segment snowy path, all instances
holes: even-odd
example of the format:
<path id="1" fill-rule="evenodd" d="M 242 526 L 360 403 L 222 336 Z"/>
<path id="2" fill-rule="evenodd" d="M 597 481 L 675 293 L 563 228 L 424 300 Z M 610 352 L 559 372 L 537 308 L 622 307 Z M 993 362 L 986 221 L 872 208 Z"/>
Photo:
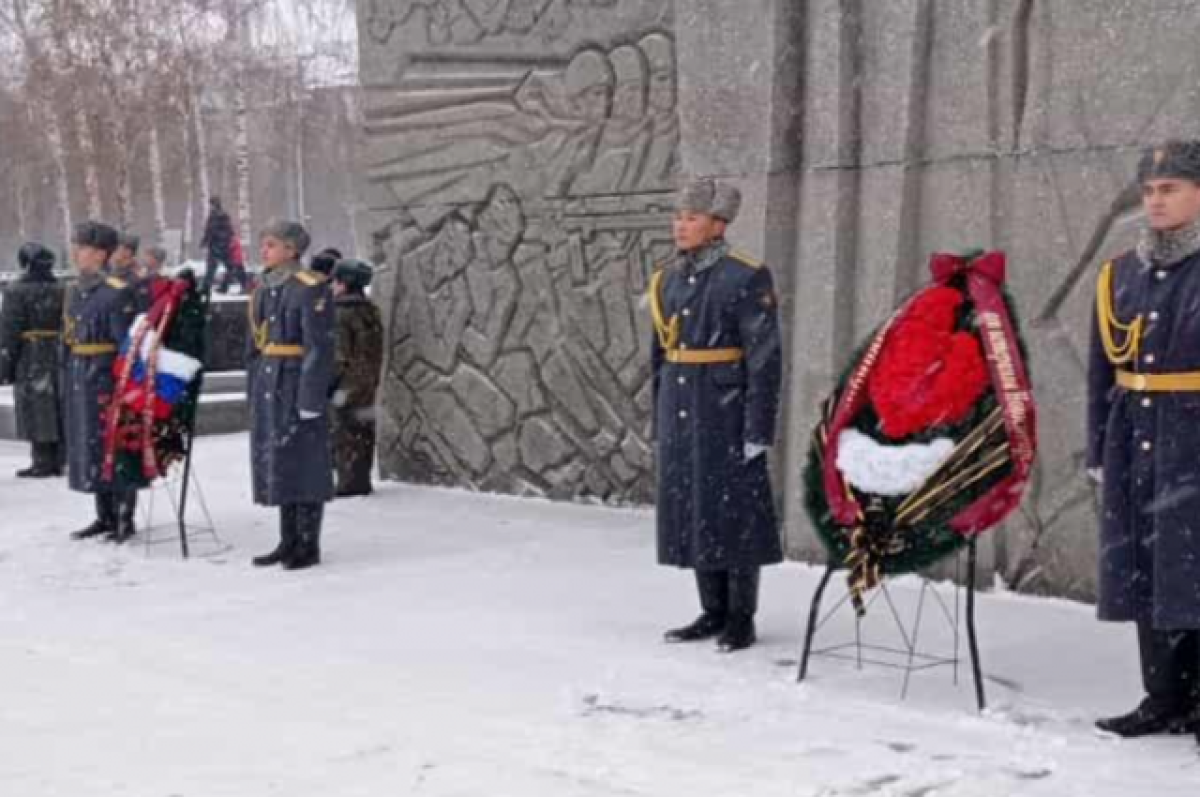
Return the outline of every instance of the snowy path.
<path id="1" fill-rule="evenodd" d="M 727 658 L 705 645 L 670 647 L 657 642 L 662 630 L 695 614 L 689 574 L 654 567 L 651 514 L 488 497 L 388 484 L 375 498 L 332 505 L 327 523 L 327 566 L 308 573 L 255 572 L 246 560 L 274 543 L 274 514 L 249 505 L 244 437 L 203 438 L 198 465 L 229 552 L 212 560 L 180 563 L 170 545 L 152 551 L 67 541 L 66 534 L 87 519 L 89 499 L 67 493 L 62 482 L 18 483 L 10 474 L 23 462 L 24 448 L 0 442 L 0 796 L 9 797 L 116 795 L 199 797 L 457 795 L 483 796 L 666 795 L 925 797 L 1012 795 L 1194 797 L 1200 790 L 1200 758 L 1190 737 L 1128 743 L 1099 738 L 1089 729 L 1093 714 L 1127 708 L 1138 694 L 1131 629 L 1096 624 L 1088 607 L 1012 596 L 985 597 L 979 609 L 992 712 L 975 716 L 968 679 L 952 689 L 947 670 L 917 674 L 907 701 L 900 702 L 898 674 L 817 658 L 808 684 L 793 682 L 802 615 L 818 573 L 793 564 L 766 574 L 758 648 Z M 895 594 L 910 609 L 917 589 L 904 582 Z M 850 633 L 850 616 L 843 612 L 829 635 Z"/>

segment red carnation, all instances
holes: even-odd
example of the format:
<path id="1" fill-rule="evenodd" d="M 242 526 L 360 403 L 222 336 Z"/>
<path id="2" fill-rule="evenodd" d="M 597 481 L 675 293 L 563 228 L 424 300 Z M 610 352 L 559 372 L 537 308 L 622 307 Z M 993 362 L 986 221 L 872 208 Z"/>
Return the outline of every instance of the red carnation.
<path id="1" fill-rule="evenodd" d="M 969 332 L 955 330 L 956 319 L 964 298 L 957 290 L 946 287 L 933 287 L 921 293 L 892 327 L 868 382 L 868 394 L 880 419 L 881 433 L 892 439 L 901 439 L 930 427 L 960 423 L 986 390 L 989 380 L 979 341 Z"/>

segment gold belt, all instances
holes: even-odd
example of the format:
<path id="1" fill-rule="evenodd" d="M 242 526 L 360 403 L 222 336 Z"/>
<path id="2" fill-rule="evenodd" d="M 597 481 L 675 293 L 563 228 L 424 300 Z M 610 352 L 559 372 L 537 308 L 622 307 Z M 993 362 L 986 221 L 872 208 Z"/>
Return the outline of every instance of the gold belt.
<path id="1" fill-rule="evenodd" d="M 52 330 L 48 329 L 44 330 L 39 329 L 27 330 L 20 333 L 23 340 L 31 341 L 41 339 L 57 339 L 60 334 L 58 330 Z"/>
<path id="2" fill-rule="evenodd" d="M 1116 374 L 1116 381 L 1119 386 L 1130 391 L 1141 392 L 1200 392 L 1200 371 L 1175 373 L 1153 373 L 1147 374 L 1118 370 Z"/>
<path id="3" fill-rule="evenodd" d="M 70 346 L 71 353 L 76 356 L 87 357 L 101 356 L 109 354 L 115 354 L 117 350 L 116 345 L 111 343 L 77 343 Z"/>
<path id="4" fill-rule="evenodd" d="M 740 362 L 744 355 L 742 348 L 696 349 L 688 349 L 676 348 L 666 350 L 666 358 L 668 362 L 677 364 L 694 365 L 726 364 Z"/>
<path id="5" fill-rule="evenodd" d="M 262 347 L 260 351 L 264 356 L 282 358 L 302 358 L 305 354 L 305 349 L 302 345 L 290 344 L 268 343 Z"/>

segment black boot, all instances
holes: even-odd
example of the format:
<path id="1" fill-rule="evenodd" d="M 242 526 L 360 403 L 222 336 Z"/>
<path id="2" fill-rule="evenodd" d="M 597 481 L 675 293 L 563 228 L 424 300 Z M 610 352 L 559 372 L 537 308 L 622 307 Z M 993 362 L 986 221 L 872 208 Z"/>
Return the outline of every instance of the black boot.
<path id="1" fill-rule="evenodd" d="M 1126 738 L 1136 738 L 1151 735 L 1186 732 L 1188 721 L 1186 715 L 1181 714 L 1177 706 L 1160 702 L 1151 697 L 1146 697 L 1139 706 L 1129 713 L 1099 720 L 1095 723 L 1098 729 Z"/>
<path id="2" fill-rule="evenodd" d="M 54 477 L 59 474 L 56 466 L 57 454 L 57 444 L 51 443 L 33 442 L 31 446 L 31 466 L 16 472 L 17 478 L 32 478 L 37 479 Z"/>
<path id="3" fill-rule="evenodd" d="M 131 490 L 116 495 L 117 517 L 115 530 L 108 537 L 113 543 L 122 544 L 136 535 L 136 525 L 135 521 L 137 502 L 137 491 Z"/>
<path id="4" fill-rule="evenodd" d="M 717 636 L 724 630 L 728 612 L 728 576 L 726 571 L 715 571 L 695 570 L 695 577 L 703 614 L 689 625 L 667 631 L 664 636 L 665 642 L 674 643 L 699 641 Z"/>
<path id="5" fill-rule="evenodd" d="M 751 647 L 757 641 L 755 624 L 753 616 L 740 612 L 731 612 L 725 630 L 720 636 L 717 643 L 718 650 L 724 653 L 731 653 Z"/>
<path id="6" fill-rule="evenodd" d="M 296 520 L 296 544 L 289 555 L 282 560 L 283 569 L 288 570 L 308 569 L 321 563 L 320 539 L 324 504 L 301 504 L 295 506 Z"/>
<path id="7" fill-rule="evenodd" d="M 279 541 L 275 549 L 269 553 L 252 558 L 252 564 L 256 567 L 269 567 L 283 562 L 291 553 L 296 544 L 295 517 L 295 507 L 291 505 L 282 505 L 280 509 L 280 534 Z"/>
<path id="8" fill-rule="evenodd" d="M 665 641 L 672 643 L 700 641 L 714 637 L 723 632 L 726 626 L 726 615 L 705 612 L 689 625 L 667 631 L 664 636 Z"/>
<path id="9" fill-rule="evenodd" d="M 85 528 L 72 533 L 71 538 L 77 540 L 86 539 L 112 533 L 116 528 L 116 498 L 114 494 L 106 492 L 97 492 L 94 496 L 96 520 Z"/>
<path id="10" fill-rule="evenodd" d="M 1149 622 L 1138 622 L 1138 636 L 1143 682 L 1147 696 L 1137 708 L 1126 714 L 1097 721 L 1096 726 L 1101 730 L 1123 737 L 1132 738 L 1165 733 L 1184 733 L 1191 730 L 1189 717 L 1195 712 L 1194 700 L 1197 665 L 1200 655 L 1197 651 L 1197 633 L 1193 631 L 1162 631 L 1154 629 Z"/>
<path id="11" fill-rule="evenodd" d="M 757 640 L 754 619 L 757 610 L 760 568 L 753 567 L 729 571 L 729 616 L 727 625 L 717 642 L 718 650 L 728 653 L 750 648 Z"/>

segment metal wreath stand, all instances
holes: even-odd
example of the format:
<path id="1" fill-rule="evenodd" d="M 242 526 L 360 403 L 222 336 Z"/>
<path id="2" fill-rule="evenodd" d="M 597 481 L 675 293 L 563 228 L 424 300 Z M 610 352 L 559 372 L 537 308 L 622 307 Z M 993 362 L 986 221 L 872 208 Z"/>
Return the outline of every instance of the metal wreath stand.
<path id="1" fill-rule="evenodd" d="M 198 537 L 209 537 L 215 546 L 213 553 L 219 553 L 228 548 L 217 534 L 204 494 L 193 467 L 193 453 L 196 434 L 196 419 L 200 410 L 200 401 L 203 389 L 205 370 L 202 366 L 196 377 L 196 404 L 184 432 L 184 458 L 182 475 L 177 478 L 166 478 L 150 489 L 146 507 L 144 546 L 148 553 L 151 546 L 171 542 L 175 535 L 156 537 L 153 533 L 153 511 L 155 490 L 164 488 L 171 506 L 182 558 L 189 559 L 191 555 L 191 539 Z M 204 279 L 201 306 L 205 321 L 204 339 L 206 352 L 211 332 L 210 317 L 212 285 Z M 199 524 L 188 524 L 187 518 L 190 490 L 194 485 L 195 494 L 203 519 Z M 172 488 L 178 484 L 178 494 Z"/>
<path id="2" fill-rule="evenodd" d="M 862 631 L 863 616 L 855 616 L 854 640 L 814 649 L 816 635 L 850 600 L 849 592 L 824 614 L 820 613 L 822 601 L 832 576 L 843 566 L 833 562 L 828 563 L 811 600 L 797 680 L 803 682 L 808 675 L 811 656 L 818 656 L 854 662 L 859 670 L 866 664 L 901 670 L 904 674 L 901 699 L 906 698 L 912 675 L 916 672 L 946 666 L 952 667 L 954 685 L 958 684 L 961 635 L 960 595 L 965 590 L 966 631 L 978 711 L 986 711 L 986 700 L 977 637 L 975 615 L 977 540 L 972 536 L 966 544 L 966 574 L 962 574 L 963 550 L 959 550 L 956 557 L 953 608 L 949 607 L 929 577 L 917 574 L 922 583 L 911 630 L 905 623 L 888 588 L 888 579 L 884 578 L 866 603 L 868 609 L 882 598 L 902 640 L 902 648 L 864 642 Z M 937 655 L 923 652 L 918 648 L 927 595 L 931 595 L 953 635 L 953 651 L 949 654 Z M 887 660 L 888 655 L 901 661 Z"/>

